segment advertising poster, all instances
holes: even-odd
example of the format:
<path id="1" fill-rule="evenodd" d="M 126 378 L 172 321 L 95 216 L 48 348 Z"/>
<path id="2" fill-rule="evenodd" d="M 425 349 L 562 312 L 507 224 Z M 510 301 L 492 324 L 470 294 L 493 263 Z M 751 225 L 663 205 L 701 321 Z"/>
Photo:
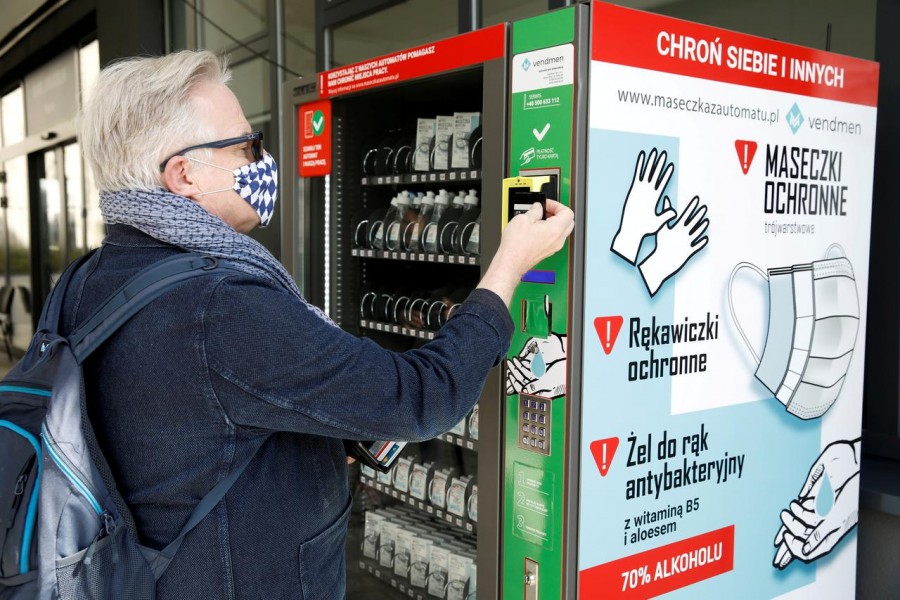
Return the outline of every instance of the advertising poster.
<path id="1" fill-rule="evenodd" d="M 855 596 L 861 418 L 878 67 L 873 63 L 608 5 L 593 5 L 588 148 L 584 319 L 581 363 L 583 397 L 579 521 L 579 598 L 786 598 L 835 599 Z"/>

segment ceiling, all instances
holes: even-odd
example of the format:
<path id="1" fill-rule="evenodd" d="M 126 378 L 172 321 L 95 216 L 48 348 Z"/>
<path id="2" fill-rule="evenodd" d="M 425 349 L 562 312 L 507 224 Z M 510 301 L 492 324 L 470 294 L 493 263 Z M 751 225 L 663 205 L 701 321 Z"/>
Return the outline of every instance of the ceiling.
<path id="1" fill-rule="evenodd" d="M 3 0 L 3 16 L 0 20 L 0 40 L 2 40 L 17 26 L 47 2 L 47 0 Z"/>

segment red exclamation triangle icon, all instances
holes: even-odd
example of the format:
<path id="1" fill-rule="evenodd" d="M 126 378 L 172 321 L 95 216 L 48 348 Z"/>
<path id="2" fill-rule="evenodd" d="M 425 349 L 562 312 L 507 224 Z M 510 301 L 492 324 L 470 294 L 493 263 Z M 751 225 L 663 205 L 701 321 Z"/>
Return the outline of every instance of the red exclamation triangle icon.
<path id="1" fill-rule="evenodd" d="M 604 317 L 598 317 L 594 319 L 594 325 L 605 354 L 609 355 L 611 353 L 624 321 L 623 316 L 606 316 Z"/>
<path id="2" fill-rule="evenodd" d="M 748 173 L 754 158 L 758 145 L 756 141 L 742 140 L 735 140 L 735 147 L 742 170 L 745 175 Z"/>
<path id="3" fill-rule="evenodd" d="M 619 438 L 615 437 L 590 442 L 590 449 L 594 458 L 602 478 L 606 476 L 608 472 L 615 453 L 619 443 Z"/>

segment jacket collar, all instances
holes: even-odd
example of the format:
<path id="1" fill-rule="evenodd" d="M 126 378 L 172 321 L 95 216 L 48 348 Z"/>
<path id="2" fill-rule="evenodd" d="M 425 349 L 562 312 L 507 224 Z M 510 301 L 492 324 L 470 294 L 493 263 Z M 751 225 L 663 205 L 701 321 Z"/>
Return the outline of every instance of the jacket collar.
<path id="1" fill-rule="evenodd" d="M 107 227 L 107 234 L 103 242 L 105 244 L 123 247 L 135 247 L 148 248 L 152 247 L 165 248 L 177 248 L 177 246 L 158 240 L 129 225 L 119 224 L 109 224 Z"/>

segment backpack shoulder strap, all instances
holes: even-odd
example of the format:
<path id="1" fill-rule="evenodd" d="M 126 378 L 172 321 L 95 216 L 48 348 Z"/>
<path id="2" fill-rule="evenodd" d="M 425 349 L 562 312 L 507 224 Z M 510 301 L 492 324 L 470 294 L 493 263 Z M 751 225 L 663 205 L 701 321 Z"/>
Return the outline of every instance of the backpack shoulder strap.
<path id="1" fill-rule="evenodd" d="M 149 303 L 187 280 L 207 274 L 218 269 L 233 269 L 232 263 L 196 253 L 183 253 L 160 261 L 144 269 L 134 276 L 109 297 L 85 322 L 69 335 L 69 344 L 79 365 L 122 325 Z"/>
<path id="2" fill-rule="evenodd" d="M 79 365 L 122 325 L 149 303 L 188 280 L 216 271 L 227 270 L 237 270 L 234 263 L 195 253 L 183 253 L 160 261 L 140 271 L 114 293 L 79 327 L 67 339 Z M 161 551 L 149 553 L 156 556 L 148 556 L 156 578 L 160 577 L 180 547 L 185 537 L 222 499 L 257 454 L 255 450 L 224 479 L 217 484 L 201 499 L 177 537 Z"/>
<path id="3" fill-rule="evenodd" d="M 218 504 L 244 471 L 256 455 L 259 448 L 257 448 L 239 465 L 231 472 L 229 476 L 218 483 L 203 497 L 194 510 L 177 537 L 160 552 L 165 558 L 171 560 L 178 551 L 186 535 Z"/>
<path id="4" fill-rule="evenodd" d="M 75 272 L 82 266 L 87 263 L 90 258 L 102 250 L 102 248 L 91 250 L 70 263 L 53 288 L 43 307 L 37 328 L 38 331 L 48 331 L 52 333 L 58 333 L 64 299 L 71 279 Z"/>

